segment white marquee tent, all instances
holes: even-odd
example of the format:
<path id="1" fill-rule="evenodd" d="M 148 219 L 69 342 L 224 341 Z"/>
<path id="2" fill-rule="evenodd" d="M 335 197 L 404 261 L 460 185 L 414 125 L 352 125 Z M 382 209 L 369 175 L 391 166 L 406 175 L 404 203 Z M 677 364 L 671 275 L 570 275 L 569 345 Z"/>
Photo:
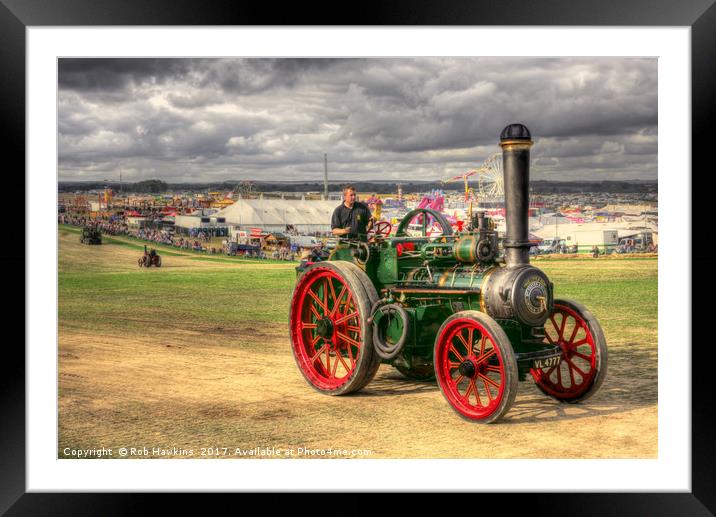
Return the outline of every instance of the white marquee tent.
<path id="1" fill-rule="evenodd" d="M 214 217 L 224 217 L 227 224 L 244 228 L 260 228 L 269 232 L 284 232 L 287 225 L 292 225 L 299 233 L 306 234 L 317 232 L 329 232 L 331 219 L 333 212 L 340 202 L 336 200 L 298 200 L 276 199 L 239 199 L 233 204 L 218 212 Z"/>

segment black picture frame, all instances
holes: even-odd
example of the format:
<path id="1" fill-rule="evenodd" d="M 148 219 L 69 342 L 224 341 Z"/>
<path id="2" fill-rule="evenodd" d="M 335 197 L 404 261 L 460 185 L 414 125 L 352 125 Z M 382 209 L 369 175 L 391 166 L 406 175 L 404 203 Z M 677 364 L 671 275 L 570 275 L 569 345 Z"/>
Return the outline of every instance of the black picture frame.
<path id="1" fill-rule="evenodd" d="M 413 25 L 686 26 L 691 27 L 692 55 L 692 164 L 703 174 L 712 174 L 713 166 L 709 164 L 712 121 L 716 119 L 712 98 L 716 89 L 716 7 L 713 0 L 603 0 L 599 2 L 580 0 L 477 2 L 454 0 L 394 3 L 361 2 L 348 16 L 308 3 L 282 4 L 281 9 L 269 4 L 216 1 L 204 6 L 188 0 L 121 1 L 113 0 L 0 0 L 0 65 L 0 105 L 3 154 L 15 165 L 15 170 L 25 170 L 25 120 L 26 54 L 25 31 L 28 26 L 205 25 L 246 25 L 317 24 L 319 19 L 328 25 Z M 716 510 L 716 436 L 714 422 L 714 390 L 710 385 L 710 340 L 701 339 L 716 306 L 712 296 L 698 297 L 701 292 L 708 295 L 708 288 L 691 289 L 691 299 L 692 321 L 681 343 L 659 343 L 659 346 L 678 346 L 692 357 L 692 488 L 690 493 L 594 494 L 560 493 L 507 495 L 510 510 L 553 515 L 713 515 Z M 136 494 L 26 493 L 25 440 L 25 351 L 14 341 L 5 341 L 0 388 L 3 416 L 0 426 L 0 515 L 103 515 L 141 512 L 144 502 L 155 497 Z M 709 189 L 693 189 L 697 177 L 692 172 L 692 236 L 685 235 L 684 281 L 692 285 L 692 278 L 709 278 L 715 261 L 706 245 L 699 242 L 709 235 Z M 5 251 L 3 261 L 7 268 L 29 274 L 24 251 L 25 231 L 22 242 Z M 25 315 L 25 295 L 12 300 L 6 322 L 21 321 Z M 24 177 L 7 169 L 12 188 L 26 196 Z M 164 512 L 185 504 L 183 496 L 161 497 Z M 423 498 L 416 495 L 401 504 L 404 511 L 425 506 Z M 480 494 L 482 502 L 506 495 Z M 300 504 L 300 499 L 293 499 L 292 507 Z M 216 500 L 216 510 L 224 505 Z"/>

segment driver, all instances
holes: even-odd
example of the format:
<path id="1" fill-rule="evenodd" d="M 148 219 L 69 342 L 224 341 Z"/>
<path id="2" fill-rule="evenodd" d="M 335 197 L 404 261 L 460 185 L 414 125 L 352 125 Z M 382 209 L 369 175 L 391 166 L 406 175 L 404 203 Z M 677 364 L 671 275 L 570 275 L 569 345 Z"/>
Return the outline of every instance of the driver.
<path id="1" fill-rule="evenodd" d="M 367 234 L 372 228 L 374 220 L 369 208 L 366 204 L 356 200 L 356 189 L 351 185 L 343 187 L 343 195 L 344 199 L 343 203 L 336 208 L 332 216 L 331 225 L 333 235 L 340 237 L 351 239 L 367 240 Z"/>

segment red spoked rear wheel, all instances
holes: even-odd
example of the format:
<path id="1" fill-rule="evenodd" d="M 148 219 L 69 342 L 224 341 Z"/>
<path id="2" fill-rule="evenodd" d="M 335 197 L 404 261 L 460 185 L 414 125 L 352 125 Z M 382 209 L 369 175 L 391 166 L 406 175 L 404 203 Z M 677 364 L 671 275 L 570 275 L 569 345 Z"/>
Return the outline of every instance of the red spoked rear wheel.
<path id="1" fill-rule="evenodd" d="M 496 321 L 487 315 L 476 311 L 462 311 L 452 315 L 444 322 L 439 331 L 435 346 L 435 374 L 441 391 L 454 410 L 464 418 L 482 423 L 492 423 L 504 416 L 514 403 L 517 391 L 518 373 L 517 363 L 510 342 L 503 330 Z"/>
<path id="2" fill-rule="evenodd" d="M 545 333 L 547 341 L 551 344 L 557 345 L 562 349 L 561 362 L 558 366 L 540 369 L 532 369 L 531 373 L 539 389 L 549 396 L 561 401 L 572 403 L 584 400 L 596 393 L 603 383 L 607 369 L 607 350 L 605 336 L 596 318 L 582 305 L 569 300 L 555 300 L 554 312 L 545 324 Z"/>
<path id="3" fill-rule="evenodd" d="M 314 264 L 305 270 L 299 279 L 294 290 L 289 321 L 293 355 L 301 372 L 311 386 L 325 394 L 340 395 L 358 390 L 373 378 L 380 364 L 380 358 L 373 352 L 371 327 L 367 323 L 373 295 L 377 301 L 375 290 L 370 284 L 371 293 L 367 291 L 365 273 L 351 263 L 326 261 Z"/>

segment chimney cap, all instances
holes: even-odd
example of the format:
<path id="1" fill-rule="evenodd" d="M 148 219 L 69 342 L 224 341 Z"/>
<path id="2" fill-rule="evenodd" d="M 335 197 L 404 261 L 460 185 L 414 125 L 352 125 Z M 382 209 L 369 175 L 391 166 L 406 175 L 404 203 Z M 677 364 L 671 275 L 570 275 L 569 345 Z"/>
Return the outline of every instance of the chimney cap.
<path id="1" fill-rule="evenodd" d="M 500 137 L 501 141 L 508 140 L 531 140 L 531 134 L 528 128 L 524 124 L 514 123 L 516 124 L 511 124 L 505 127 L 501 133 Z"/>

